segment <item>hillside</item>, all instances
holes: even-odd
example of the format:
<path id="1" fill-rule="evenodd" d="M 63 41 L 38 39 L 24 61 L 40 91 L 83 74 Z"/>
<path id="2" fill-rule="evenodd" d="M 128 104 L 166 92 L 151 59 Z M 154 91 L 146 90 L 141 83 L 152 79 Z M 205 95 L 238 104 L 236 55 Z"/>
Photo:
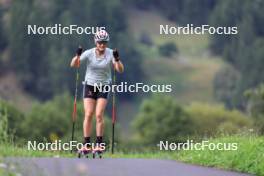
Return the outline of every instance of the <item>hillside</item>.
<path id="1" fill-rule="evenodd" d="M 224 65 L 223 61 L 219 58 L 211 55 L 208 48 L 209 46 L 209 35 L 183 35 L 165 36 L 159 34 L 159 25 L 161 24 L 175 26 L 176 24 L 169 21 L 156 11 L 143 11 L 134 9 L 130 9 L 128 12 L 128 22 L 131 35 L 136 39 L 138 44 L 137 48 L 143 53 L 143 68 L 146 78 L 148 84 L 172 84 L 173 90 L 171 95 L 177 99 L 179 103 L 188 103 L 192 101 L 203 101 L 212 103 L 216 102 L 213 95 L 213 79 L 218 70 Z M 124 129 L 129 129 L 129 122 L 134 118 L 141 102 L 126 102 L 119 106 L 119 123 L 120 121 Z M 167 42 L 171 42 L 175 43 L 179 50 L 179 54 L 173 56 L 168 59 L 159 55 L 158 46 Z M 151 39 L 154 45 L 148 46 L 139 42 L 141 35 L 145 35 L 147 34 Z"/>
<path id="2" fill-rule="evenodd" d="M 212 83 L 215 74 L 223 65 L 221 59 L 211 55 L 208 49 L 209 43 L 209 37 L 206 35 L 169 35 L 167 36 L 159 34 L 159 26 L 160 24 L 176 26 L 177 25 L 163 18 L 156 12 L 150 11 L 129 10 L 129 21 L 130 31 L 134 37 L 139 40 L 141 34 L 148 34 L 153 42 L 153 46 L 149 47 L 143 44 L 139 44 L 138 46 L 143 53 L 144 57 L 144 62 L 143 67 L 149 83 L 172 83 L 175 89 L 173 92 L 174 96 L 182 102 L 197 101 L 207 101 L 214 102 Z M 179 54 L 169 58 L 165 58 L 159 55 L 158 46 L 167 42 L 174 42 L 179 50 Z"/>

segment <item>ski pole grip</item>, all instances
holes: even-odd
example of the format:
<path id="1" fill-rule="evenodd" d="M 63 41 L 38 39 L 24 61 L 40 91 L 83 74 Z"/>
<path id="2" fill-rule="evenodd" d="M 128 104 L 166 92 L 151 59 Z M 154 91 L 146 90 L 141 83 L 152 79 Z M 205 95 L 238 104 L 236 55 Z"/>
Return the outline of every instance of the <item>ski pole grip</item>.
<path id="1" fill-rule="evenodd" d="M 83 49 L 80 45 L 76 51 L 77 56 L 80 56 L 82 54 L 83 50 Z"/>
<path id="2" fill-rule="evenodd" d="M 113 51 L 113 55 L 116 62 L 118 62 L 120 60 L 119 55 L 119 53 L 117 49 L 114 49 Z"/>

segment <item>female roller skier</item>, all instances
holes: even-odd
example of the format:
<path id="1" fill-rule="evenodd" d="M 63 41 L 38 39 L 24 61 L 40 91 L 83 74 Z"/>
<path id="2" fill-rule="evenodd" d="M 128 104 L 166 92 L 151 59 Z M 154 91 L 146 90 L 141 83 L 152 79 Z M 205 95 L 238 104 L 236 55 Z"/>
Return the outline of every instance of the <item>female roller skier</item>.
<path id="1" fill-rule="evenodd" d="M 111 68 L 113 67 L 117 72 L 122 73 L 124 70 L 124 66 L 120 60 L 118 51 L 106 47 L 109 41 L 109 37 L 108 33 L 104 30 L 99 30 L 94 36 L 95 47 L 84 51 L 80 56 L 80 53 L 73 57 L 71 63 L 71 67 L 79 67 L 83 63 L 87 65 L 83 89 L 83 94 L 84 112 L 85 112 L 83 124 L 84 146 L 83 150 L 91 150 L 91 140 L 92 118 L 95 112 L 96 122 L 96 148 L 100 150 L 101 144 L 103 143 L 104 123 L 104 118 L 103 118 L 105 110 L 107 104 L 108 92 L 103 92 L 95 85 L 100 85 L 105 86 L 111 84 Z"/>

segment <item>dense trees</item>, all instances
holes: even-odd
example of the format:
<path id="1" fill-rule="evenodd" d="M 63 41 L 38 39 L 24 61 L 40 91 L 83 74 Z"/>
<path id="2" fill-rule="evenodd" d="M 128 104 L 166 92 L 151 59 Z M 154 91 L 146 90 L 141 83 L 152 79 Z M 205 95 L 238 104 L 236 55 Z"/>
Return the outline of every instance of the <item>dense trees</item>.
<path id="1" fill-rule="evenodd" d="M 142 77 L 134 74 L 141 75 L 140 62 L 140 54 L 133 48 L 133 43 L 127 31 L 127 26 L 125 20 L 125 15 L 123 11 L 119 0 L 113 0 L 105 2 L 99 2 L 95 0 L 82 0 L 77 3 L 70 0 L 66 1 L 53 1 L 27 0 L 23 2 L 15 0 L 10 7 L 7 12 L 11 16 L 6 24 L 8 30 L 5 35 L 8 39 L 8 45 L 10 53 L 10 64 L 20 79 L 25 90 L 42 100 L 48 99 L 57 93 L 67 90 L 72 90 L 74 85 L 74 70 L 69 68 L 69 64 L 70 60 L 75 53 L 76 47 L 80 44 L 86 49 L 94 47 L 93 35 L 79 35 L 75 34 L 69 35 L 53 35 L 49 34 L 37 35 L 27 35 L 27 25 L 52 26 L 55 24 L 60 24 L 63 26 L 76 25 L 85 27 L 90 26 L 94 27 L 99 26 L 105 26 L 111 37 L 110 47 L 117 47 L 120 51 L 125 65 L 129 65 L 132 69 L 128 69 L 121 78 L 134 82 Z"/>
<path id="2" fill-rule="evenodd" d="M 250 88 L 257 86 L 264 81 L 264 72 L 263 68 L 264 62 L 263 56 L 264 52 L 263 50 L 264 46 L 264 34 L 263 25 L 264 17 L 263 13 L 264 7 L 264 1 L 252 0 L 254 1 L 249 0 L 241 1 L 237 0 L 231 1 L 225 0 L 220 2 L 219 2 L 212 14 L 211 19 L 211 24 L 215 26 L 237 26 L 239 32 L 237 35 L 233 36 L 216 35 L 212 36 L 212 41 L 211 48 L 215 53 L 223 55 L 225 60 L 231 64 L 234 68 L 236 70 L 241 74 L 240 79 L 233 79 L 234 82 L 236 82 L 235 87 L 235 94 L 225 101 L 229 107 L 236 107 L 245 108 L 245 100 L 243 96 L 244 91 Z M 234 103 L 231 106 L 229 103 L 227 103 L 231 101 Z M 227 79 L 225 76 L 223 79 Z M 218 74 L 218 79 L 220 76 Z"/>
<path id="3" fill-rule="evenodd" d="M 2 25 L 0 25 L 0 40 L 1 38 L 0 43 L 0 51 L 3 51 L 5 48 L 7 43 L 5 35 L 4 28 Z M 0 24 L 4 24 L 3 23 L 3 17 L 4 11 L 3 7 L 0 6 Z"/>
<path id="4" fill-rule="evenodd" d="M 2 53 L 4 52 L 7 45 L 7 39 L 5 34 L 5 30 L 3 25 L 0 25 L 0 53 Z M 3 71 L 4 67 L 4 63 L 3 59 L 2 54 L 0 54 L 0 72 L 1 74 L 4 70 Z M 0 24 L 3 24 L 3 18 L 4 12 L 4 8 L 0 6 Z"/>
<path id="5" fill-rule="evenodd" d="M 168 0 L 164 1 L 154 0 L 150 1 L 146 0 L 138 0 L 134 1 L 130 0 L 126 0 L 127 4 L 132 4 L 138 8 L 143 9 L 149 9 L 153 8 L 158 10 L 168 18 L 171 20 L 176 21 L 174 22 L 183 24 L 192 23 L 196 25 L 202 24 L 206 24 L 209 16 L 216 4 L 217 4 L 218 0 L 202 0 L 198 1 L 192 0 Z"/>

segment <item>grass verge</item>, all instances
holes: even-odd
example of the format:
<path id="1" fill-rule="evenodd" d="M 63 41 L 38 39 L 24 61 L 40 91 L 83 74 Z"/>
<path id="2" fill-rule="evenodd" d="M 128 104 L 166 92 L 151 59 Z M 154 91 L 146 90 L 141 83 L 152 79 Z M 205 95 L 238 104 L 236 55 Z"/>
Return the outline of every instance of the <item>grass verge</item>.
<path id="1" fill-rule="evenodd" d="M 0 158 L 7 157 L 72 157 L 72 154 L 68 151 L 69 152 L 63 151 L 45 151 L 33 150 L 29 150 L 25 147 L 20 147 L 13 145 L 11 145 L 6 143 L 2 144 L 4 143 L 0 144 Z"/>
<path id="2" fill-rule="evenodd" d="M 220 168 L 229 170 L 233 170 L 248 173 L 255 174 L 259 176 L 264 176 L 264 137 L 250 136 L 228 136 L 230 137 L 225 137 L 214 139 L 209 142 L 216 143 L 238 143 L 238 149 L 229 151 L 210 150 L 196 151 L 195 150 L 189 151 L 182 151 L 175 154 L 174 157 L 175 159 L 183 161 L 187 163 L 199 164 L 200 165 Z"/>
<path id="3" fill-rule="evenodd" d="M 222 151 L 216 150 L 207 150 L 209 149 L 201 150 L 169 151 L 148 152 L 142 153 L 131 153 L 127 154 L 121 152 L 114 155 L 108 157 L 119 158 L 149 158 L 168 159 L 180 161 L 193 164 L 211 167 L 214 167 L 222 169 L 236 171 L 253 174 L 259 176 L 264 176 L 264 136 L 249 136 L 227 136 L 209 140 L 210 142 L 215 144 L 220 143 L 237 143 L 237 150 Z"/>

